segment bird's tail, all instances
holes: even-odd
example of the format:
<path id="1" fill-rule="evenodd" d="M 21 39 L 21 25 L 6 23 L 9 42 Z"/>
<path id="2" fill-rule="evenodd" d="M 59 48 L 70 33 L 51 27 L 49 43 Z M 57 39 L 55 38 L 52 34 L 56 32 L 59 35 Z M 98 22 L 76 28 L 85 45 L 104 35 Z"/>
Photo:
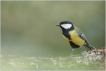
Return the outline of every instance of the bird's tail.
<path id="1" fill-rule="evenodd" d="M 91 45 L 83 45 L 90 50 L 92 50 L 97 49 Z"/>

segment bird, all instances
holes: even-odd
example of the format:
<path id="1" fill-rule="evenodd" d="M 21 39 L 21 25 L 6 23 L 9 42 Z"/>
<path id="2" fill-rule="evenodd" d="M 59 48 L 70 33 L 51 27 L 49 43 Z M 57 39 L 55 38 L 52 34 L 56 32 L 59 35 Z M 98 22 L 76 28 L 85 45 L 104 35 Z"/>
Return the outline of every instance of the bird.
<path id="1" fill-rule="evenodd" d="M 72 47 L 72 51 L 70 55 L 70 59 L 72 59 L 73 55 L 73 52 L 75 48 L 80 48 L 84 47 L 88 50 L 87 51 L 91 50 L 90 51 L 94 49 L 96 49 L 96 48 L 89 44 L 88 41 L 85 36 L 80 29 L 75 26 L 72 22 L 68 21 L 63 21 L 61 22 L 55 26 L 59 26 L 62 30 L 62 35 L 65 41 Z M 81 56 L 83 56 L 82 51 L 81 49 Z"/>

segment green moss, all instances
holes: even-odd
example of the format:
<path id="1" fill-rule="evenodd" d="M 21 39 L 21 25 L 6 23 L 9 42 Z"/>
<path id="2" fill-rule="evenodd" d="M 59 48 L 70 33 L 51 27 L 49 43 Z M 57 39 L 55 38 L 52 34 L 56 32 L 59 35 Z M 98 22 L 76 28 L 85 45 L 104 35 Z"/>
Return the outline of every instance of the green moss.
<path id="1" fill-rule="evenodd" d="M 3 56 L 1 59 L 1 69 L 4 70 L 102 70 L 100 69 L 104 70 L 105 68 L 104 58 L 103 58 L 100 60 L 93 60 L 91 61 L 85 58 L 80 58 L 82 57 L 77 56 L 72 58 L 72 60 L 68 60 L 70 59 L 67 57 L 30 57 L 14 56 Z M 82 61 L 79 61 L 78 63 L 79 58 L 80 60 L 82 59 Z"/>

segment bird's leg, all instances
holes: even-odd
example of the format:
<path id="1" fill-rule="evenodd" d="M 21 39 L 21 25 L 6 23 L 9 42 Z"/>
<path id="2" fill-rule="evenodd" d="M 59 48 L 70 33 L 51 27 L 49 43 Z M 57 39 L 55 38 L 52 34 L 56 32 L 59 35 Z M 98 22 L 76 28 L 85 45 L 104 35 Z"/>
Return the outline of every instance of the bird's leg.
<path id="1" fill-rule="evenodd" d="M 80 47 L 81 57 L 85 58 L 84 57 L 84 55 L 82 51 L 82 47 Z"/>
<path id="2" fill-rule="evenodd" d="M 85 47 L 87 52 L 89 51 L 89 48 Z"/>
<path id="3" fill-rule="evenodd" d="M 70 61 L 72 59 L 73 55 L 73 53 L 74 49 L 72 47 L 72 51 L 70 55 Z"/>

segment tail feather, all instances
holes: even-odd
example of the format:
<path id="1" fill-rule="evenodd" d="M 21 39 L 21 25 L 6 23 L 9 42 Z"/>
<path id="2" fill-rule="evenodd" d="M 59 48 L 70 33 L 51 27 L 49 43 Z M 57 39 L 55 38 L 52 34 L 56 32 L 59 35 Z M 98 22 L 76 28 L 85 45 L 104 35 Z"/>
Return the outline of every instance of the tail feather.
<path id="1" fill-rule="evenodd" d="M 92 50 L 97 49 L 91 45 L 83 45 L 90 50 Z"/>

